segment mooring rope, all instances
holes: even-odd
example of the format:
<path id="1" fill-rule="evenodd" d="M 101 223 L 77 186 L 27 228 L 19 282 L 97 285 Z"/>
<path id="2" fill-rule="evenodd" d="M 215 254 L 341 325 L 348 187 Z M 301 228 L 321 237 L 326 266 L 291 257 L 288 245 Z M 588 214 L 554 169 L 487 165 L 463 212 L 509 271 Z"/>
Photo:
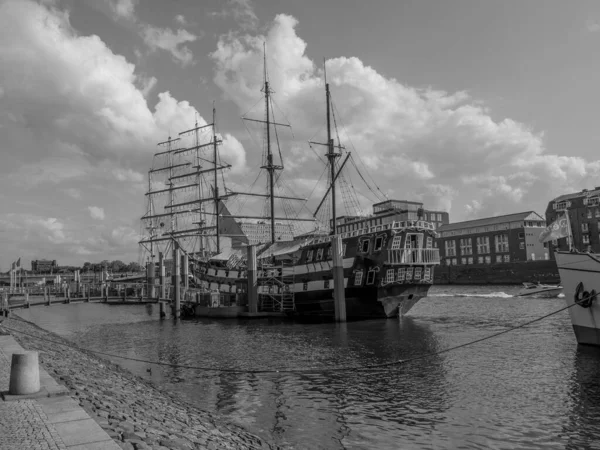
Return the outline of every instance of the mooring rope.
<path id="1" fill-rule="evenodd" d="M 83 348 L 71 343 L 44 338 L 0 324 L 4 329 L 46 342 L 55 344 L 98 355 L 154 365 L 196 370 L 200 371 L 242 374 L 312 374 L 336 372 L 344 372 L 369 371 L 403 365 L 424 359 L 436 356 L 470 346 L 528 326 L 564 311 L 579 304 L 576 302 L 542 316 L 507 329 L 484 337 L 435 352 L 418 355 L 410 358 L 381 363 L 356 366 L 345 366 L 326 368 L 302 368 L 280 369 L 243 369 L 221 368 L 168 363 L 124 356 L 111 353 Z M 595 298 L 600 292 L 591 297 Z"/>

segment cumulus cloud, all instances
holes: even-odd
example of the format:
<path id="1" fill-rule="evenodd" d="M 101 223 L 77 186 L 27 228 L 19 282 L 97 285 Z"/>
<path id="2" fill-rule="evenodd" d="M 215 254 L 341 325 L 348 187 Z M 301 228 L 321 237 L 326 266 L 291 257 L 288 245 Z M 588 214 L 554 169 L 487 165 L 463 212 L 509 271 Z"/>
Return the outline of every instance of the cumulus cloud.
<path id="1" fill-rule="evenodd" d="M 226 7 L 221 10 L 222 11 L 208 13 L 210 16 L 223 18 L 228 17 L 232 17 L 242 29 L 248 30 L 255 29 L 259 22 L 254 10 L 251 0 L 228 0 Z"/>
<path id="2" fill-rule="evenodd" d="M 165 140 L 170 130 L 179 130 L 192 125 L 199 112 L 187 102 L 175 99 L 169 92 L 158 93 L 155 108 L 149 106 L 145 96 L 150 96 L 158 81 L 153 77 L 138 74 L 134 65 L 121 55 L 114 53 L 98 36 L 81 34 L 71 26 L 68 12 L 50 3 L 42 3 L 29 0 L 5 0 L 0 3 L 0 85 L 5 93 L 0 104 L 0 126 L 2 130 L 0 154 L 6 155 L 0 167 L 0 192 L 23 192 L 36 200 L 39 211 L 60 208 L 61 215 L 31 216 L 17 211 L 18 204 L 0 197 L 1 219 L 28 225 L 32 253 L 38 247 L 42 257 L 50 256 L 52 252 L 70 259 L 76 251 L 106 256 L 105 251 L 124 254 L 131 260 L 137 255 L 137 243 L 126 249 L 109 247 L 124 230 L 118 227 L 137 222 L 145 207 L 143 194 L 139 190 L 145 181 L 145 174 L 140 173 L 140 167 L 150 167 L 156 143 Z M 114 196 L 122 205 L 131 205 L 112 226 L 116 235 L 108 228 L 95 229 L 108 250 L 87 241 L 92 226 L 105 227 L 109 225 L 93 221 L 89 214 L 81 215 L 81 206 L 73 201 L 85 197 L 91 205 Z M 244 160 L 243 148 L 232 141 L 230 157 Z M 27 246 L 17 239 L 10 243 L 14 251 Z M 66 231 L 62 223 L 68 223 L 72 231 Z"/>
<path id="3" fill-rule="evenodd" d="M 104 220 L 105 217 L 105 213 L 103 208 L 95 206 L 88 206 L 89 214 L 90 212 L 90 217 L 95 220 Z"/>
<path id="4" fill-rule="evenodd" d="M 135 20 L 135 8 L 139 0 L 104 0 L 109 6 L 114 15 L 118 18 L 122 18 L 130 20 Z"/>
<path id="5" fill-rule="evenodd" d="M 184 44 L 187 42 L 193 42 L 199 37 L 183 29 L 178 29 L 176 32 L 168 28 L 162 28 L 146 25 L 142 28 L 142 36 L 145 42 L 152 50 L 161 49 L 168 51 L 174 60 L 184 66 L 190 65 L 193 61 L 193 52 Z"/>
<path id="6" fill-rule="evenodd" d="M 417 198 L 427 202 L 427 207 L 443 207 L 451 212 L 451 220 L 460 220 L 474 215 L 483 216 L 532 209 L 542 211 L 551 198 L 567 191 L 581 189 L 582 180 L 591 180 L 598 172 L 599 163 L 575 157 L 550 154 L 545 147 L 543 134 L 510 118 L 494 120 L 483 102 L 462 91 L 453 93 L 431 88 L 414 88 L 395 79 L 385 77 L 356 57 L 337 57 L 327 61 L 327 74 L 333 97 L 338 124 L 343 123 L 339 131 L 344 145 L 360 155 L 364 165 L 359 168 L 369 173 L 381 191 L 394 198 Z M 269 80 L 279 107 L 292 122 L 295 137 L 284 144 L 286 148 L 307 147 L 304 143 L 325 125 L 323 71 L 306 55 L 306 42 L 296 33 L 297 19 L 287 15 L 277 15 L 265 34 L 231 33 L 220 38 L 216 50 L 211 54 L 216 66 L 214 81 L 223 91 L 225 96 L 234 101 L 244 113 L 258 101 L 263 80 L 262 68 L 263 42 L 266 42 Z M 321 172 L 318 160 L 312 159 L 301 169 L 303 174 L 313 174 L 313 183 Z"/>

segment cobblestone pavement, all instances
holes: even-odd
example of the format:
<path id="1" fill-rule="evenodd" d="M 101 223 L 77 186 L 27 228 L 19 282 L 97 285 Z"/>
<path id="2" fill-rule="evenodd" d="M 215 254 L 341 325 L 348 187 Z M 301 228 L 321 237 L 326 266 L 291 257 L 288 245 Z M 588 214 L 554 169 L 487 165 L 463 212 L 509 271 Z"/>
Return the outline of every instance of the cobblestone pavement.
<path id="1" fill-rule="evenodd" d="M 44 450 L 62 450 L 67 448 L 53 425 L 48 422 L 48 418 L 39 405 L 35 400 L 20 400 L 8 402 L 0 400 L 0 450 L 23 450 L 27 449 Z M 10 362 L 6 354 L 0 348 L 0 392 L 7 391 L 9 387 L 10 373 Z"/>

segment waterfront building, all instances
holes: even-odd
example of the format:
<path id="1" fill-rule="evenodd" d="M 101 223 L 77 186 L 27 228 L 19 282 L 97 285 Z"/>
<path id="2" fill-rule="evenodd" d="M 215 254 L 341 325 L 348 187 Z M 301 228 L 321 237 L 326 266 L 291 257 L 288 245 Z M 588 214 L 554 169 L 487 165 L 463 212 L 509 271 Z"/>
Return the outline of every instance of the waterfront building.
<path id="1" fill-rule="evenodd" d="M 424 209 L 423 203 L 419 202 L 403 200 L 388 200 L 380 203 L 373 204 L 373 214 L 366 216 L 343 216 L 337 217 L 336 224 L 336 229 L 338 233 L 343 233 L 367 227 L 391 223 L 395 221 L 420 220 L 431 222 L 436 229 L 441 226 L 449 223 L 449 214 L 444 211 L 430 210 Z"/>
<path id="2" fill-rule="evenodd" d="M 570 223 L 573 242 L 572 247 L 580 251 L 584 251 L 596 253 L 600 253 L 600 187 L 596 187 L 592 190 L 583 189 L 582 191 L 569 194 L 562 195 L 554 199 L 549 202 L 546 211 L 546 220 L 548 225 L 568 213 Z M 569 250 L 568 238 L 563 238 L 557 240 L 551 241 L 549 246 L 551 257 L 554 258 L 554 251 L 559 250 Z"/>
<path id="3" fill-rule="evenodd" d="M 31 260 L 31 268 L 32 272 L 37 273 L 52 273 L 57 270 L 58 266 L 56 260 Z"/>
<path id="4" fill-rule="evenodd" d="M 538 238 L 541 232 L 546 226 L 545 219 L 533 211 L 518 213 L 453 223 L 440 226 L 437 230 L 439 236 L 437 240 L 441 262 L 446 265 L 461 265 L 503 263 L 522 261 L 544 260 L 549 259 L 549 251 L 546 245 L 539 242 Z"/>

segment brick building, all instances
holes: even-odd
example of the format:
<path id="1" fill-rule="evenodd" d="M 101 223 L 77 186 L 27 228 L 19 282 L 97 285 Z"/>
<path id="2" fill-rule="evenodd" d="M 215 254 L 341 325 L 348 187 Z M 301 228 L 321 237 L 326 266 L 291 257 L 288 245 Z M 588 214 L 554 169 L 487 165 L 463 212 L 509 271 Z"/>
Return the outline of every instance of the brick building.
<path id="1" fill-rule="evenodd" d="M 546 226 L 545 219 L 533 211 L 519 213 L 454 223 L 440 226 L 437 230 L 439 234 L 437 241 L 442 264 L 453 265 L 488 264 L 549 259 L 549 251 L 545 244 L 539 243 L 538 239 L 541 232 Z"/>
<path id="2" fill-rule="evenodd" d="M 556 219 L 568 212 L 573 240 L 573 248 L 582 251 L 586 251 L 596 253 L 600 253 L 600 186 L 592 190 L 584 190 L 575 193 L 563 195 L 556 198 L 549 202 L 546 211 L 546 216 L 547 224 L 553 223 Z M 567 237 L 550 242 L 550 251 L 552 259 L 554 250 L 568 250 L 569 248 Z"/>

